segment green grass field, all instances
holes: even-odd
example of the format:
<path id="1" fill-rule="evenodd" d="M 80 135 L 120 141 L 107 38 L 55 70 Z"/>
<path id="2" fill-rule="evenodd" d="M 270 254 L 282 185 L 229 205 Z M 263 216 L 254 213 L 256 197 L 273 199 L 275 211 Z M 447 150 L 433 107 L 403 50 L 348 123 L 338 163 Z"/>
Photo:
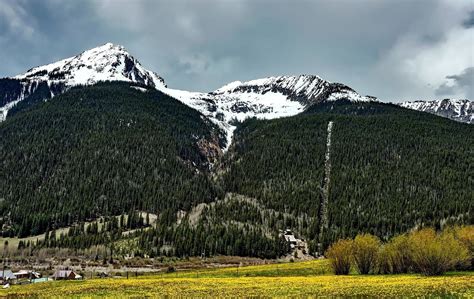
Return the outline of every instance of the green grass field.
<path id="1" fill-rule="evenodd" d="M 23 297 L 77 297 L 86 298 L 103 296 L 112 298 L 129 297 L 215 297 L 306 297 L 310 296 L 319 297 L 323 296 L 338 297 L 422 297 L 445 298 L 474 298 L 474 272 L 450 273 L 446 275 L 437 277 L 427 277 L 413 274 L 395 275 L 359 275 L 337 276 L 330 274 L 325 260 L 307 262 L 215 269 L 162 274 L 125 278 L 92 279 L 81 281 L 64 281 L 40 283 L 31 285 L 13 286 L 9 289 L 0 291 L 0 296 L 12 298 Z"/>

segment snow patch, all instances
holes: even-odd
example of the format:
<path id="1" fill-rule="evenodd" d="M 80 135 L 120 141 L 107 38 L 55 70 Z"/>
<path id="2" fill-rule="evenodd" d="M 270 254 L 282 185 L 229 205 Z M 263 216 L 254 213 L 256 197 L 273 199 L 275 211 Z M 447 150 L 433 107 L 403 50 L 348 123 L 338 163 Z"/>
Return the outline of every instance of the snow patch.
<path id="1" fill-rule="evenodd" d="M 232 82 L 227 84 L 216 90 L 215 89 L 215 93 L 221 93 L 230 92 L 236 88 L 237 87 L 243 84 L 242 83 L 241 81 L 234 81 Z"/>
<path id="2" fill-rule="evenodd" d="M 289 100 L 287 96 L 276 92 L 268 92 L 264 94 L 250 92 L 221 94 L 191 92 L 167 88 L 163 88 L 161 91 L 177 99 L 186 105 L 200 112 L 214 123 L 218 125 L 226 134 L 226 147 L 222 150 L 227 151 L 232 141 L 232 137 L 236 127 L 233 123 L 236 121 L 241 122 L 249 118 L 270 119 L 296 115 L 304 110 L 304 106 L 298 102 Z"/>
<path id="3" fill-rule="evenodd" d="M 9 110 L 14 107 L 14 106 L 18 103 L 23 99 L 19 99 L 8 103 L 2 107 L 0 107 L 0 122 L 4 121 L 6 118 Z"/>
<path id="4" fill-rule="evenodd" d="M 130 88 L 140 91 L 145 93 L 145 92 L 149 91 L 147 89 L 142 87 L 136 86 L 130 86 Z"/>
<path id="5" fill-rule="evenodd" d="M 332 93 L 327 99 L 327 101 L 335 101 L 345 99 L 349 100 L 351 102 L 369 102 L 374 100 L 370 98 L 365 96 L 361 96 L 361 95 L 353 91 L 345 91 L 343 92 Z"/>

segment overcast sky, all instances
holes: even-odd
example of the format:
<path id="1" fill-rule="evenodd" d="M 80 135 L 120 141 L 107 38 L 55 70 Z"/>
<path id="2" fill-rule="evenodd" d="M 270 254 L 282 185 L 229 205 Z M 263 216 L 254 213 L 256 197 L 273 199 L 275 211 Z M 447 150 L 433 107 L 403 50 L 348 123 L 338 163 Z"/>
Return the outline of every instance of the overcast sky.
<path id="1" fill-rule="evenodd" d="M 211 91 L 231 81 L 239 80 L 243 81 L 272 75 L 293 74 L 316 74 L 328 80 L 347 84 L 362 94 L 373 95 L 388 101 L 457 97 L 474 99 L 474 0 L 328 0 L 324 1 L 282 0 L 190 0 L 136 1 L 106 0 L 102 1 L 30 0 L 0 0 L 0 77 L 17 75 L 32 67 L 75 55 L 87 49 L 109 42 L 122 45 L 146 67 L 162 76 L 170 87 L 198 91 Z"/>

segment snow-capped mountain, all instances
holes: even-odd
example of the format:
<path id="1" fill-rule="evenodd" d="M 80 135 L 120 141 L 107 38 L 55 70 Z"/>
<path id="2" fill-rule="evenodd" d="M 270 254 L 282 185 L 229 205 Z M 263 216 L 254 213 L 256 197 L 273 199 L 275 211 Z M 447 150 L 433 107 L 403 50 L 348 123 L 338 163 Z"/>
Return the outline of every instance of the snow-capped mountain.
<path id="1" fill-rule="evenodd" d="M 72 86 L 81 85 L 90 85 L 100 81 L 126 81 L 139 83 L 158 88 L 165 88 L 164 80 L 155 73 L 146 69 L 132 56 L 121 46 L 115 45 L 111 43 L 110 43 L 91 49 L 72 57 L 50 64 L 33 68 L 29 70 L 25 73 L 11 78 L 0 79 L 0 121 L 4 120 L 9 110 L 15 105 L 21 101 L 41 91 L 41 98 L 46 99 L 63 92 Z"/>
<path id="2" fill-rule="evenodd" d="M 168 88 L 161 77 L 155 73 L 146 69 L 131 55 L 121 46 L 108 43 L 93 49 L 89 50 L 70 58 L 46 65 L 33 68 L 21 75 L 10 78 L 0 79 L 0 121 L 5 119 L 9 110 L 22 101 L 38 101 L 45 100 L 65 91 L 69 88 L 76 85 L 90 85 L 100 81 L 123 81 L 140 83 L 157 89 L 179 100 L 185 104 L 197 110 L 217 124 L 226 132 L 229 146 L 236 121 L 242 121 L 247 118 L 252 117 L 268 119 L 296 115 L 312 104 L 327 100 L 348 99 L 352 101 L 371 101 L 375 98 L 361 96 L 347 86 L 337 83 L 332 83 L 313 75 L 284 76 L 270 77 L 245 82 L 235 81 L 209 93 L 191 92 Z"/>
<path id="3" fill-rule="evenodd" d="M 430 113 L 449 118 L 457 121 L 469 123 L 474 123 L 474 102 L 466 99 L 445 99 L 441 100 L 421 101 L 403 102 L 398 105 L 407 108 Z"/>
<path id="4" fill-rule="evenodd" d="M 164 87 L 164 80 L 154 72 L 147 70 L 132 56 L 121 46 L 115 45 L 111 43 L 106 44 L 86 51 L 78 55 L 50 64 L 30 69 L 24 74 L 15 76 L 14 79 L 24 79 L 63 83 L 67 86 L 82 85 L 90 85 L 100 81 L 115 81 L 113 80 L 136 82 L 155 87 Z"/>
<path id="5" fill-rule="evenodd" d="M 332 83 L 314 75 L 299 75 L 297 76 L 286 76 L 270 77 L 243 82 L 237 81 L 228 84 L 212 92 L 206 93 L 199 93 L 163 88 L 162 91 L 176 98 L 191 107 L 199 111 L 216 123 L 227 132 L 227 147 L 231 143 L 232 133 L 235 129 L 235 121 L 241 121 L 253 117 L 264 119 L 270 119 L 295 115 L 302 112 L 308 107 L 316 103 L 329 100 L 347 99 L 351 101 L 372 101 L 376 98 L 361 96 L 349 87 L 339 83 Z"/>

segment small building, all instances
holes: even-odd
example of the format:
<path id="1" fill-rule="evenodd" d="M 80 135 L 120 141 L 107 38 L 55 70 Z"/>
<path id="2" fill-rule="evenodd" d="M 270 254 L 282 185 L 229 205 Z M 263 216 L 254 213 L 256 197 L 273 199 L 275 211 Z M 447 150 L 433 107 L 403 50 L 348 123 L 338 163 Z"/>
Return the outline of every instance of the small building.
<path id="1" fill-rule="evenodd" d="M 17 278 L 11 270 L 4 269 L 6 270 L 0 270 L 0 280 L 4 281 L 11 280 L 15 280 Z"/>
<path id="2" fill-rule="evenodd" d="M 20 271 L 13 273 L 16 277 L 18 279 L 36 279 L 41 277 L 41 274 L 37 272 L 28 270 L 20 270 Z"/>
<path id="3" fill-rule="evenodd" d="M 20 279 L 29 278 L 29 273 L 31 272 L 24 270 L 20 270 L 20 271 L 13 273 L 17 279 Z"/>
<path id="4" fill-rule="evenodd" d="M 286 229 L 283 235 L 285 239 L 290 245 L 291 248 L 295 248 L 297 245 L 298 241 L 293 234 L 291 230 L 287 229 Z"/>
<path id="5" fill-rule="evenodd" d="M 53 274 L 52 278 L 55 280 L 71 280 L 80 279 L 83 277 L 71 270 L 58 270 Z"/>

